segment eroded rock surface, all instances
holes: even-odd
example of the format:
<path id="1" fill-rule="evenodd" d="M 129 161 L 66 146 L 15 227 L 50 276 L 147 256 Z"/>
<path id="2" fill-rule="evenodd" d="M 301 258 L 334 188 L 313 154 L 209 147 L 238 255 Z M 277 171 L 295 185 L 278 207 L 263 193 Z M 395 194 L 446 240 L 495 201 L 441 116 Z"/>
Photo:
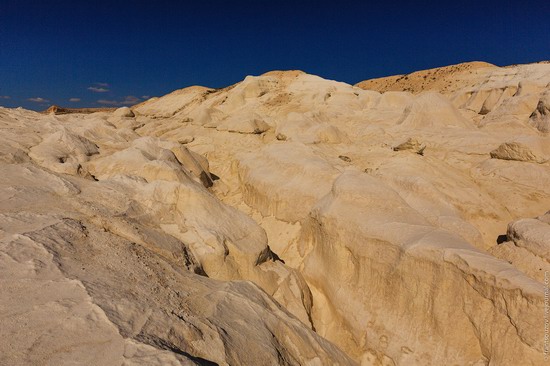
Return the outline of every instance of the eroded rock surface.
<path id="1" fill-rule="evenodd" d="M 550 142 L 546 127 L 550 65 L 544 63 L 501 68 L 485 63 L 472 63 L 362 83 L 361 88 L 296 71 L 277 71 L 248 78 L 225 89 L 189 87 L 129 108 L 92 113 L 40 114 L 20 109 L 0 109 L 0 364 L 241 365 L 538 365 L 543 363 L 544 274 L 550 270 L 549 246 Z"/>

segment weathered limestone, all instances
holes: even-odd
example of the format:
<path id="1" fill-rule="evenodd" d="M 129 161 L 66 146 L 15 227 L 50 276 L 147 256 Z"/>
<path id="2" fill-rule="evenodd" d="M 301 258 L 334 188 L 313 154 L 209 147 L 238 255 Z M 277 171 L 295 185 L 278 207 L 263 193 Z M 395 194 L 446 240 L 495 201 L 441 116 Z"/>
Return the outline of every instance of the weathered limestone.
<path id="1" fill-rule="evenodd" d="M 544 274 L 550 270 L 549 239 L 550 155 L 547 127 L 550 65 L 544 63 L 503 68 L 484 63 L 468 63 L 360 84 L 380 91 L 367 90 L 297 71 L 273 71 L 222 89 L 189 87 L 129 108 L 91 113 L 41 114 L 20 109 L 0 109 L 0 364 L 41 365 L 91 364 L 154 365 L 218 364 L 223 365 L 540 365 L 544 360 Z"/>

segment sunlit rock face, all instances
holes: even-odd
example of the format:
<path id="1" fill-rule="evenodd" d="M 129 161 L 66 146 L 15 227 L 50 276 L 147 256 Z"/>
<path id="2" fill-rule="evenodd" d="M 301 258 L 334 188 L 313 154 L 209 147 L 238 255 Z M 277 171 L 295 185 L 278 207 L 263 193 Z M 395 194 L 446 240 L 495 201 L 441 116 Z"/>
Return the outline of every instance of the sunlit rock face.
<path id="1" fill-rule="evenodd" d="M 129 108 L 44 113 L 0 107 L 0 365 L 122 364 L 127 365 L 536 365 L 544 362 L 544 284 L 550 270 L 550 138 L 548 134 L 550 63 L 500 67 L 484 63 L 469 63 L 349 85 L 297 71 L 276 71 L 246 79 L 223 90 L 192 86 Z"/>

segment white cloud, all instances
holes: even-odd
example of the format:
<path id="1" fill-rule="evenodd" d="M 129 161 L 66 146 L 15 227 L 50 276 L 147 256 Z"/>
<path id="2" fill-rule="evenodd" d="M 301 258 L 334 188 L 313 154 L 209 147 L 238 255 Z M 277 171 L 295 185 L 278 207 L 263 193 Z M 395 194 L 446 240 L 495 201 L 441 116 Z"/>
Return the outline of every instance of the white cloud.
<path id="1" fill-rule="evenodd" d="M 122 101 L 110 100 L 101 99 L 96 102 L 104 105 L 117 106 L 132 105 L 137 104 L 140 100 L 141 99 L 134 96 L 126 96 Z"/>
<path id="2" fill-rule="evenodd" d="M 35 97 L 37 98 L 29 98 L 28 100 L 32 102 L 41 103 L 48 103 L 49 101 L 49 100 L 39 97 Z"/>
<path id="3" fill-rule="evenodd" d="M 110 90 L 104 87 L 99 87 L 91 86 L 87 88 L 87 89 L 93 92 L 101 93 L 110 91 Z"/>
<path id="4" fill-rule="evenodd" d="M 115 106 L 120 105 L 120 102 L 113 100 L 106 100 L 100 99 L 102 100 L 98 100 L 97 103 L 105 105 L 110 105 Z"/>
<path id="5" fill-rule="evenodd" d="M 95 83 L 94 83 L 89 87 L 87 89 L 93 92 L 100 93 L 108 92 L 109 90 L 109 84 L 107 83 L 101 82 L 97 82 Z"/>
<path id="6" fill-rule="evenodd" d="M 140 100 L 141 99 L 134 96 L 128 96 L 126 97 L 125 97 L 124 101 L 121 102 L 121 104 L 126 105 L 132 105 L 137 104 Z"/>
<path id="7" fill-rule="evenodd" d="M 82 100 L 79 98 L 70 98 L 69 101 L 72 102 L 79 102 Z"/>
<path id="8" fill-rule="evenodd" d="M 146 100 L 151 98 L 151 96 L 145 95 L 141 97 L 142 99 Z"/>
<path id="9" fill-rule="evenodd" d="M 11 99 L 11 97 L 6 95 L 7 96 L 0 96 L 0 99 Z"/>

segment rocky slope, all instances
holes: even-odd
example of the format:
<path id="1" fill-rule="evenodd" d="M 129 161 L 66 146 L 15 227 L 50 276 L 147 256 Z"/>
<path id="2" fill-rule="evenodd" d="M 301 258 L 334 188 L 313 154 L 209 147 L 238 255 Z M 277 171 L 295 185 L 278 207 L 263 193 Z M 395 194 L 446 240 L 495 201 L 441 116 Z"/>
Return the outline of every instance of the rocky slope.
<path id="1" fill-rule="evenodd" d="M 444 93 L 448 93 L 463 87 L 478 85 L 480 81 L 479 77 L 488 71 L 497 69 L 497 66 L 484 62 L 467 62 L 459 64 L 418 71 L 404 75 L 397 75 L 367 80 L 357 83 L 356 86 L 367 90 L 375 90 L 380 92 L 395 91 L 408 91 L 416 94 L 425 91 L 432 90 Z"/>
<path id="2" fill-rule="evenodd" d="M 0 109 L 0 284 L 0 364 L 295 365 L 535 365 L 543 363 L 544 272 L 549 270 L 550 196 L 549 103 L 550 63 L 499 68 L 486 64 L 430 71 L 427 75 L 446 75 L 443 79 L 407 92 L 402 84 L 361 83 L 360 87 L 383 85 L 384 94 L 294 71 L 271 72 L 220 90 L 192 86 L 129 108 L 90 114 L 45 115 L 19 109 Z"/>

